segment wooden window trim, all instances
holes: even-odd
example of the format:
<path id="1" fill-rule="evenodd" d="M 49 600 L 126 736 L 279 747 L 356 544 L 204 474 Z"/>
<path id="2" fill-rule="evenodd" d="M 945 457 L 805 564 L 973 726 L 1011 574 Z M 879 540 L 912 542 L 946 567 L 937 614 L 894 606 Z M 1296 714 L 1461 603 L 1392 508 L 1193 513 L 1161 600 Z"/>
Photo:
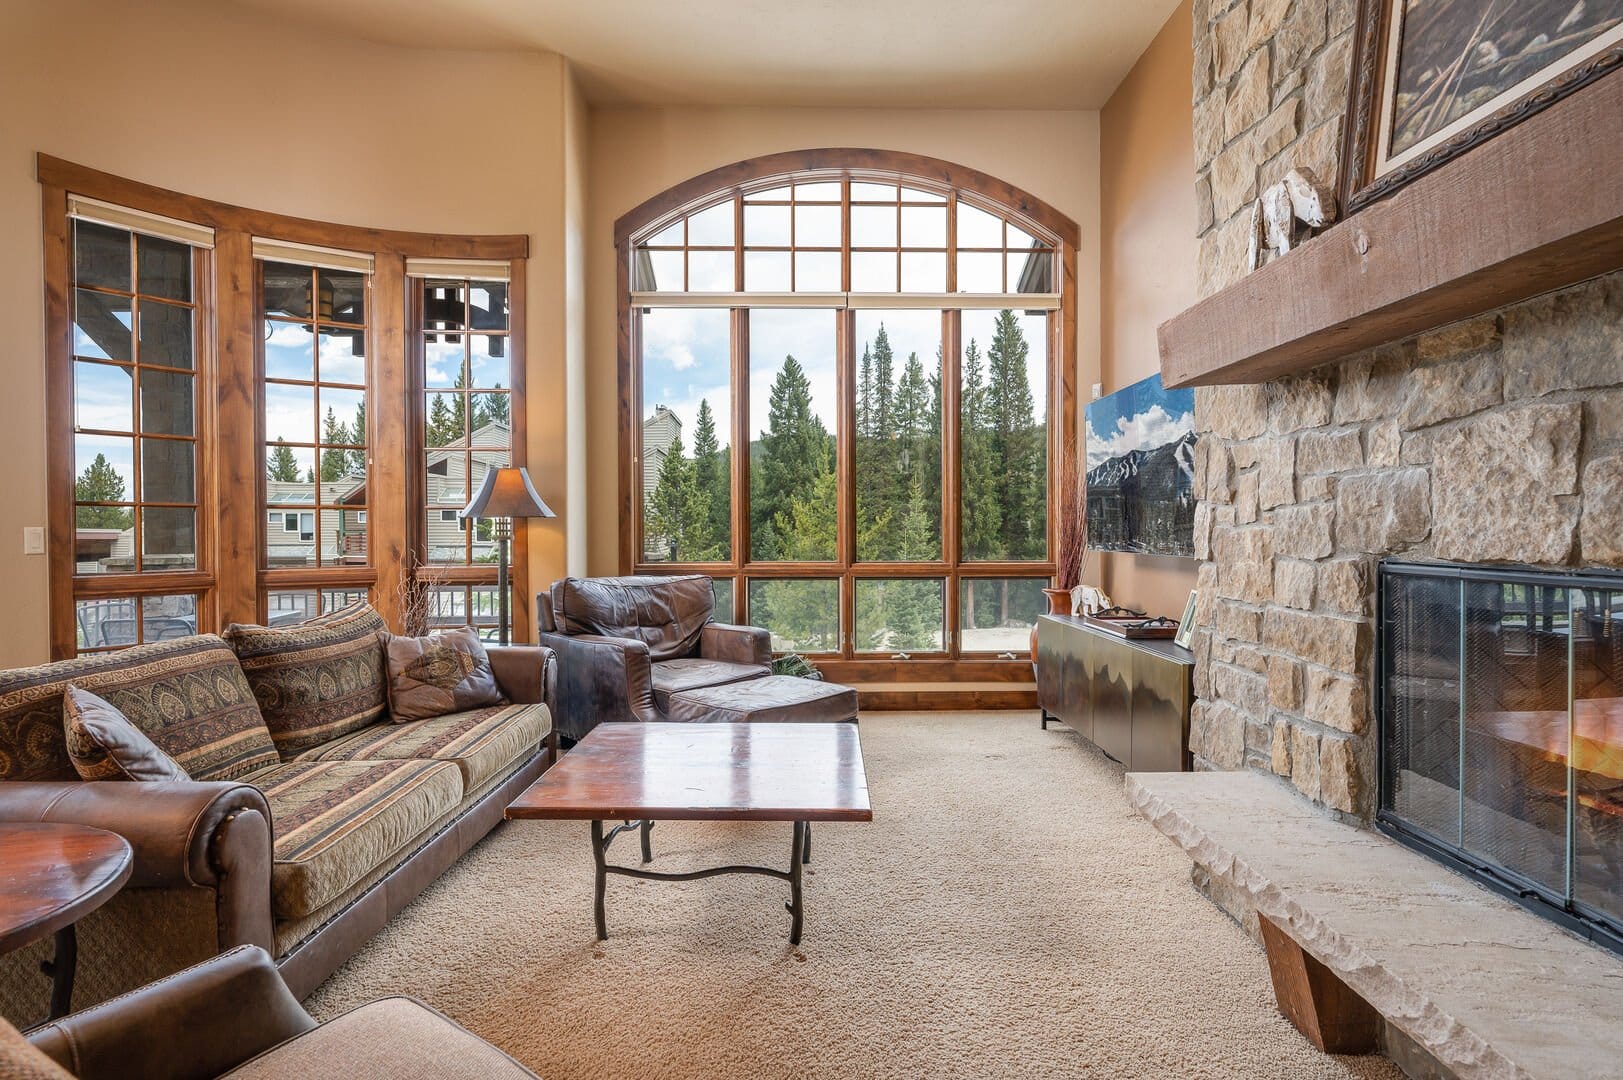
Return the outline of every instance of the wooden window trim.
<path id="1" fill-rule="evenodd" d="M 853 306 L 839 307 L 836 352 L 838 411 L 837 465 L 841 505 L 837 559 L 818 563 L 759 563 L 749 559 L 749 454 L 732 454 L 732 560 L 713 563 L 643 563 L 640 554 L 641 529 L 640 468 L 637 461 L 641 386 L 639 321 L 631 301 L 633 242 L 653 230 L 731 199 L 735 209 L 733 246 L 735 257 L 735 294 L 717 294 L 718 305 L 731 311 L 732 446 L 749 445 L 749 350 L 747 309 L 726 303 L 744 293 L 744 250 L 804 250 L 791 247 L 745 247 L 745 205 L 796 205 L 792 183 L 839 181 L 842 199 L 820 204 L 849 208 L 853 173 L 861 183 L 877 173 L 903 186 L 895 200 L 860 204 L 897 208 L 897 246 L 878 251 L 980 251 L 956 248 L 958 199 L 1004 219 L 1003 245 L 997 249 L 1006 279 L 1011 223 L 1056 250 L 1059 303 L 1048 318 L 1048 500 L 1051 508 L 1059 499 L 1059 466 L 1076 440 L 1077 251 L 1081 232 L 1076 223 L 1038 198 L 978 170 L 921 155 L 870 149 L 826 148 L 762 156 L 711 170 L 656 195 L 616 221 L 619 477 L 621 572 L 700 573 L 732 580 L 732 619 L 745 620 L 749 579 L 815 577 L 840 581 L 840 649 L 815 656 L 853 681 L 1001 679 L 1030 682 L 1029 658 L 963 651 L 959 642 L 958 586 L 962 580 L 1011 577 L 1052 579 L 1056 569 L 1053 554 L 1058 541 L 1056 515 L 1049 513 L 1047 561 L 958 563 L 958 470 L 950 467 L 959 443 L 958 373 L 961 312 L 943 310 L 943 559 L 924 563 L 862 563 L 855 561 L 854 388 L 849 371 L 855 351 Z M 902 662 L 853 650 L 856 579 L 937 576 L 945 580 L 945 652 Z M 903 205 L 945 206 L 948 239 L 944 250 L 902 246 L 899 217 Z M 943 201 L 908 200 L 906 186 L 941 193 Z M 842 212 L 841 253 L 852 252 L 850 214 Z M 789 186 L 789 198 L 753 199 L 751 193 Z M 851 258 L 841 256 L 841 287 L 849 299 Z M 957 259 L 948 257 L 946 290 L 957 289 Z M 685 286 L 687 235 L 684 226 L 682 250 Z M 705 306 L 700 300 L 684 298 L 683 306 Z"/>
<path id="2" fill-rule="evenodd" d="M 190 593 L 198 596 L 198 630 L 217 629 L 228 623 L 263 621 L 265 593 L 291 588 L 371 588 L 384 619 L 398 626 L 398 591 L 415 530 L 410 462 L 420 453 L 420 408 L 409 372 L 407 258 L 509 263 L 513 464 L 524 464 L 525 262 L 530 242 L 525 234 L 449 236 L 330 223 L 257 211 L 133 181 L 40 153 L 35 164 L 41 188 L 48 417 L 61 421 L 47 424 L 49 653 L 61 660 L 77 653 L 75 600 Z M 216 245 L 195 255 L 198 570 L 80 576 L 75 574 L 71 194 L 212 228 Z M 264 490 L 262 368 L 254 236 L 374 255 L 369 327 L 373 357 L 367 398 L 372 464 L 368 475 L 369 567 L 261 568 L 263 537 L 268 526 Z M 533 614 L 524 589 L 515 589 L 514 640 L 527 640 Z M 523 527 L 512 543 L 514 581 L 526 581 L 529 544 Z M 459 572 L 468 569 L 494 583 L 495 568 L 451 568 L 445 583 L 479 582 Z M 239 512 L 244 491 L 254 500 Z"/>

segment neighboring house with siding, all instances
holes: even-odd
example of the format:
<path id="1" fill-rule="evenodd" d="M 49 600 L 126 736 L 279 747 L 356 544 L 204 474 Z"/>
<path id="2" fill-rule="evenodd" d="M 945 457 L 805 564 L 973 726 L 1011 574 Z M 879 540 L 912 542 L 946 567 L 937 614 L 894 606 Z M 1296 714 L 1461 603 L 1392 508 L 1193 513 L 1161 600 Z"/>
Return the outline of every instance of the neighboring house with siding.
<path id="1" fill-rule="evenodd" d="M 657 484 L 659 475 L 669 449 L 681 434 L 682 423 L 678 416 L 665 405 L 655 405 L 653 412 L 643 421 L 642 436 L 642 471 L 643 497 L 645 510 Z M 666 561 L 670 558 L 669 543 L 665 538 L 644 532 L 644 558 L 648 561 Z"/>

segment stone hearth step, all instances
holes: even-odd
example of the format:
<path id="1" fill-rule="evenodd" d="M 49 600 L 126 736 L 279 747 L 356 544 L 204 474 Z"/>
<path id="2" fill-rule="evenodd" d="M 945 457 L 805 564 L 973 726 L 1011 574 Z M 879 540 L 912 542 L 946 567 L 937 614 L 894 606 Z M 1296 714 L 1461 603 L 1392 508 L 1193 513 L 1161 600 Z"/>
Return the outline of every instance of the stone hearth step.
<path id="1" fill-rule="evenodd" d="M 1266 915 L 1400 1031 L 1457 1076 L 1465 1078 L 1616 1078 L 1623 1070 L 1623 959 L 1538 917 L 1387 837 L 1334 820 L 1269 776 L 1252 772 L 1128 773 L 1128 799 L 1156 828 L 1183 848 L 1216 883 Z"/>

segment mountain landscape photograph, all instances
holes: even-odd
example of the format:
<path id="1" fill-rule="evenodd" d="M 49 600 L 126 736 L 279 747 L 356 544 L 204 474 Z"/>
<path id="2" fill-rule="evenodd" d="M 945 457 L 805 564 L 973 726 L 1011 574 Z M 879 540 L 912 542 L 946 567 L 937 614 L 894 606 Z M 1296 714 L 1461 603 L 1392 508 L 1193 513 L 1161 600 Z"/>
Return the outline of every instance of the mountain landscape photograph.
<path id="1" fill-rule="evenodd" d="M 1193 557 L 1193 523 L 1195 504 L 1193 481 L 1194 438 L 1192 390 L 1164 390 L 1158 374 L 1093 402 L 1086 409 L 1088 544 L 1095 550 Z"/>

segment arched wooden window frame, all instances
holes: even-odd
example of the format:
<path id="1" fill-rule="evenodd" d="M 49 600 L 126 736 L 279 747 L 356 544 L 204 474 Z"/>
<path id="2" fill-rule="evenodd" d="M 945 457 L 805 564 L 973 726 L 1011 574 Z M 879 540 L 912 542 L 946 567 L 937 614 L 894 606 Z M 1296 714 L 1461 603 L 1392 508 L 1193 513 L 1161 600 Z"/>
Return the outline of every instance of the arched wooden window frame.
<path id="1" fill-rule="evenodd" d="M 43 209 L 47 385 L 48 556 L 51 657 L 65 659 L 77 654 L 75 600 L 88 597 L 197 593 L 199 631 L 264 619 L 263 594 L 281 588 L 369 588 L 388 625 L 398 628 L 400 590 L 411 553 L 423 547 L 422 482 L 413 465 L 421 456 L 423 396 L 413 319 L 420 310 L 406 276 L 407 259 L 509 263 L 513 465 L 524 465 L 525 286 L 529 239 L 523 234 L 465 236 L 401 231 L 330 223 L 239 207 L 130 180 L 40 153 L 35 161 Z M 215 242 L 197 270 L 198 429 L 199 433 L 197 569 L 187 571 L 93 577 L 75 575 L 75 450 L 72 325 L 68 292 L 72 269 L 70 194 L 214 229 Z M 273 569 L 262 566 L 265 495 L 263 390 L 254 238 L 372 254 L 372 380 L 367 397 L 371 447 L 368 566 L 355 568 Z M 435 566 L 435 582 L 446 585 L 495 583 L 494 566 Z M 514 592 L 514 640 L 530 638 L 531 601 L 521 587 Z M 527 532 L 519 528 L 513 537 L 513 581 L 527 581 Z"/>
<path id="2" fill-rule="evenodd" d="M 633 304 L 633 258 L 636 245 L 675 222 L 715 204 L 779 184 L 853 174 L 857 180 L 897 183 L 949 195 L 949 230 L 954 218 L 950 203 L 961 192 L 973 203 L 1052 241 L 1058 250 L 1060 303 L 1049 328 L 1051 416 L 1058 416 L 1048 432 L 1048 507 L 1058 506 L 1060 467 L 1076 445 L 1077 252 L 1081 233 L 1075 222 L 1040 199 L 988 173 L 941 159 L 903 152 L 861 148 L 823 148 L 774 154 L 738 161 L 694 177 L 652 197 L 615 221 L 618 317 L 617 321 L 620 528 L 619 561 L 621 573 L 696 572 L 735 579 L 834 575 L 840 578 L 842 646 L 839 657 L 819 658 L 819 666 L 829 677 L 858 683 L 899 681 L 1031 683 L 1030 659 L 920 659 L 904 661 L 856 655 L 846 634 L 854 617 L 853 589 L 843 585 L 856 577 L 945 576 L 947 633 L 956 629 L 961 562 L 867 564 L 867 571 L 854 571 L 854 493 L 841 484 L 840 559 L 827 564 L 753 563 L 738 538 L 747 535 L 747 455 L 735 455 L 731 504 L 733 543 L 730 560 L 719 563 L 641 563 L 637 556 L 641 527 L 638 439 L 641 386 Z M 1054 577 L 1058 532 L 1056 515 L 1048 514 L 1048 560 L 973 564 L 974 576 Z M 960 416 L 954 379 L 952 392 L 944 401 L 945 453 L 957 451 Z M 851 409 L 842 407 L 843 425 L 837 441 L 842 475 L 851 475 Z M 958 530 L 957 484 L 943 490 L 943 535 Z M 734 409 L 733 445 L 747 445 L 748 409 Z M 1023 691 L 977 695 L 986 704 L 1027 704 Z M 719 618 L 745 619 L 747 589 L 733 589 L 733 612 L 718 612 Z M 850 396 L 843 354 L 852 347 L 843 324 L 840 397 Z M 748 358 L 734 349 L 732 381 L 735 391 Z M 842 276 L 849 283 L 850 236 L 842 243 Z M 742 256 L 735 261 L 737 291 L 744 292 Z M 742 226 L 735 222 L 734 251 L 743 251 Z M 959 342 L 951 341 L 945 351 L 957 364 Z M 716 306 L 727 307 L 723 293 Z"/>

